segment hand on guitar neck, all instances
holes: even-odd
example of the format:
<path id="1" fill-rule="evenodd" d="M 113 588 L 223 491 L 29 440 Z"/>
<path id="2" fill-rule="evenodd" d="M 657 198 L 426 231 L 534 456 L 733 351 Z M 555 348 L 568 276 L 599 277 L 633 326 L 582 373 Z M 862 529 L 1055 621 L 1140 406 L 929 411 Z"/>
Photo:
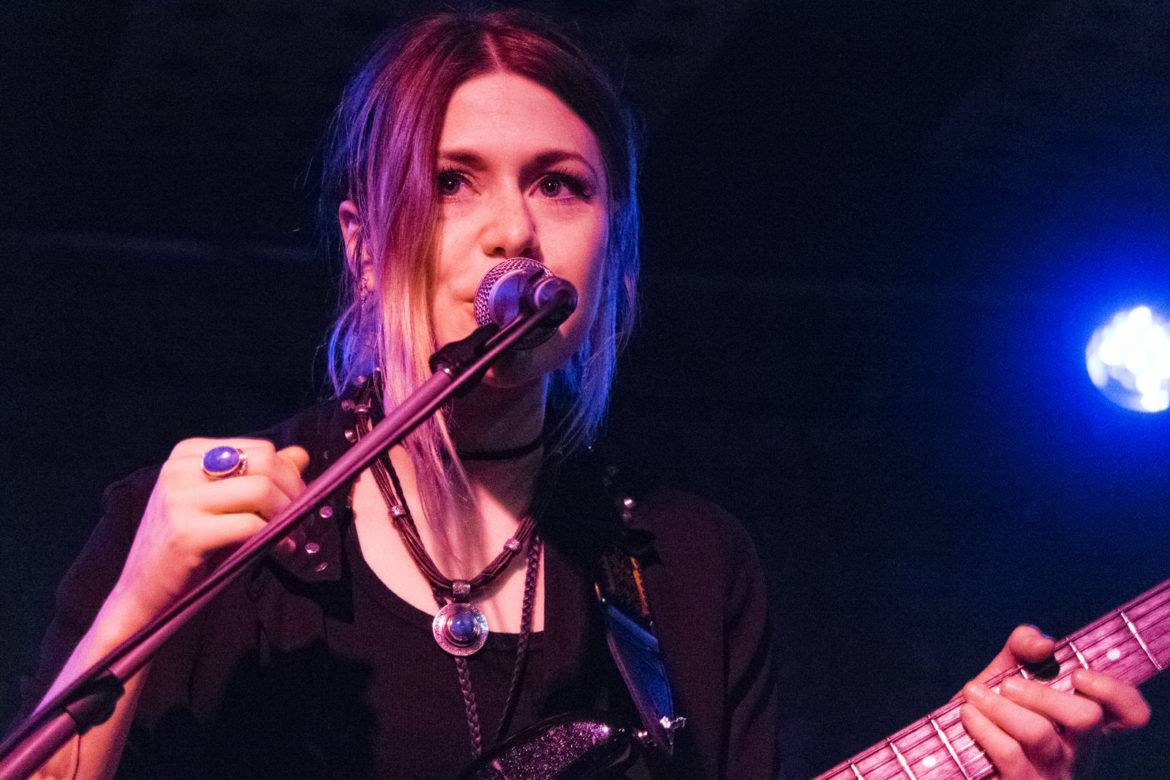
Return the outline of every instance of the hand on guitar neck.
<path id="1" fill-rule="evenodd" d="M 1071 778 L 1077 768 L 1091 762 L 1099 738 L 1105 733 L 1144 726 L 1150 718 L 1150 708 L 1134 686 L 1101 672 L 1078 668 L 1058 684 L 1045 683 L 1044 662 L 1052 657 L 1057 643 L 1029 625 L 1015 628 L 1004 647 L 985 670 L 964 687 L 961 695 L 967 701 L 960 708 L 962 724 L 991 760 L 1000 778 Z M 1035 670 L 1035 680 L 1013 672 L 1022 665 Z"/>
<path id="2" fill-rule="evenodd" d="M 1058 642 L 1029 626 L 1019 626 L 990 665 L 947 704 L 814 779 L 819 780 L 984 780 L 993 776 L 1010 780 L 1065 780 L 1092 761 L 1098 738 L 1112 732 L 1144 726 L 1150 718 L 1150 709 L 1135 686 L 1170 667 L 1170 579 Z"/>

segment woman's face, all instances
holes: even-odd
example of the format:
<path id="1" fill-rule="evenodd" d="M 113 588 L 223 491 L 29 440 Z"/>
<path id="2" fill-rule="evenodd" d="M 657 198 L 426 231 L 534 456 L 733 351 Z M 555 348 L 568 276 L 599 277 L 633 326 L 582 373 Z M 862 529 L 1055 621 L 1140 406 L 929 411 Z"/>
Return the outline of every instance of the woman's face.
<path id="1" fill-rule="evenodd" d="M 608 187 L 603 160 L 594 134 L 583 121 L 549 90 L 523 77 L 499 72 L 473 78 L 456 89 L 450 100 L 440 138 L 437 164 L 440 207 L 432 317 L 439 345 L 466 337 L 476 326 L 473 303 L 480 280 L 494 265 L 508 258 L 527 257 L 545 264 L 554 274 L 571 282 L 579 293 L 579 307 L 551 339 L 531 350 L 515 351 L 497 364 L 484 382 L 503 387 L 533 383 L 564 363 L 578 348 L 596 316 L 608 235 Z"/>

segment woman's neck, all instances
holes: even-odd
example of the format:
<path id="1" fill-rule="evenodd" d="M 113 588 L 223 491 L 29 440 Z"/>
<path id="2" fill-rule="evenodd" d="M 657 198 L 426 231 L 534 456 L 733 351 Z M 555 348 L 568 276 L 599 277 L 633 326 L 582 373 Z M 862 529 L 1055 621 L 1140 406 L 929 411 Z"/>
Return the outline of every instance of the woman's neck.
<path id="1" fill-rule="evenodd" d="M 428 550 L 433 550 L 437 561 L 452 568 L 473 568 L 493 558 L 505 540 L 513 534 L 520 521 L 531 509 L 536 481 L 543 459 L 543 447 L 525 448 L 540 436 L 544 423 L 543 415 L 546 383 L 542 380 L 521 386 L 503 388 L 483 383 L 469 394 L 455 399 L 447 412 L 447 422 L 457 452 L 503 453 L 509 457 L 463 461 L 471 502 L 451 502 L 446 515 L 437 522 L 427 516 L 419 495 L 419 484 L 411 460 L 401 447 L 391 450 L 391 460 L 401 480 L 404 495 Z M 525 450 L 514 455 L 506 451 L 516 448 Z"/>
<path id="2" fill-rule="evenodd" d="M 537 439 L 543 431 L 545 405 L 547 394 L 547 380 L 543 379 L 520 387 L 499 388 L 482 384 L 469 394 L 454 401 L 449 419 L 451 434 L 458 450 L 473 452 L 496 452 L 522 448 Z"/>
<path id="3" fill-rule="evenodd" d="M 391 462 L 399 476 L 405 498 L 425 546 L 439 566 L 451 576 L 471 577 L 498 554 L 504 542 L 515 533 L 521 521 L 531 509 L 536 482 L 542 458 L 539 450 L 515 460 L 471 463 L 467 471 L 472 501 L 468 504 L 461 503 L 451 508 L 452 514 L 435 523 L 427 514 L 419 495 L 417 477 L 410 458 L 400 446 L 390 451 Z"/>

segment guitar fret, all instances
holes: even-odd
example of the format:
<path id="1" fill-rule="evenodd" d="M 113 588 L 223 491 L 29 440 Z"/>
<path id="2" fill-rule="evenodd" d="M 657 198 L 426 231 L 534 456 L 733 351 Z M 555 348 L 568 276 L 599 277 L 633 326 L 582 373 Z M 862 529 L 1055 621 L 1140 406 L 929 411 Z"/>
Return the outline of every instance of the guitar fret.
<path id="1" fill-rule="evenodd" d="M 887 740 L 887 743 L 893 752 L 899 764 L 907 776 L 912 780 L 918 780 L 911 768 L 905 757 L 891 740 Z"/>
<path id="2" fill-rule="evenodd" d="M 1055 678 L 1042 680 L 1057 691 L 1072 691 L 1071 676 L 1074 668 L 1097 669 L 1137 685 L 1170 666 L 1170 584 L 1168 580 L 1058 643 L 1055 654 L 1059 669 Z M 814 780 L 988 780 L 996 775 L 995 766 L 963 727 L 959 714 L 960 701 L 954 701 Z M 996 686 L 1012 674 L 1027 679 L 1039 679 L 1018 666 L 987 681 L 987 685 Z"/>
<path id="3" fill-rule="evenodd" d="M 971 780 L 957 753 L 951 743 L 945 732 L 934 717 L 930 717 L 929 722 L 933 727 L 939 739 L 942 743 L 953 761 L 966 780 Z"/>
<path id="4" fill-rule="evenodd" d="M 1170 618 L 1170 590 L 1159 603 L 1146 605 L 1147 609 L 1139 616 L 1137 607 L 1127 611 L 1132 616 L 1136 625 L 1140 627 L 1152 655 L 1159 659 L 1163 668 L 1170 665 Z"/>
<path id="5" fill-rule="evenodd" d="M 980 746 L 972 739 L 963 726 L 957 706 L 940 712 L 940 722 L 944 728 L 944 732 L 950 732 L 948 739 L 958 755 L 960 764 L 966 776 L 974 780 L 994 774 L 994 767 Z M 942 719 L 949 715 L 952 724 L 948 726 Z"/>
<path id="6" fill-rule="evenodd" d="M 1078 661 L 1084 669 L 1088 670 L 1090 667 L 1081 651 L 1076 646 L 1070 638 L 1066 643 L 1069 648 L 1073 651 Z"/>
<path id="7" fill-rule="evenodd" d="M 973 780 L 967 767 L 979 765 L 978 756 L 966 755 L 979 749 L 966 733 L 960 722 L 957 705 L 953 704 L 939 710 L 891 737 L 885 742 L 899 765 L 894 768 L 894 762 L 887 759 L 884 766 L 894 771 L 899 778 L 909 777 L 919 780 Z M 976 763 L 971 764 L 963 762 L 965 756 Z M 882 774 L 883 778 L 892 776 L 888 774 Z"/>
<path id="8" fill-rule="evenodd" d="M 1136 627 L 1123 610 L 1118 610 L 1118 613 L 1141 648 L 1155 668 L 1159 672 L 1163 671 L 1164 667 L 1154 656 Z"/>

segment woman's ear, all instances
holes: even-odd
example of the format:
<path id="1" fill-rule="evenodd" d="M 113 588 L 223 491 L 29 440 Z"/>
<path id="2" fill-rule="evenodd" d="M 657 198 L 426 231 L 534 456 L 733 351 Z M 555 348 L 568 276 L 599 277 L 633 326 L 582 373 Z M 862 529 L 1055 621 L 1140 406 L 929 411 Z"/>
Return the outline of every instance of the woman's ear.
<path id="1" fill-rule="evenodd" d="M 361 245 L 360 236 L 360 224 L 358 218 L 358 213 L 355 205 L 352 201 L 346 200 L 340 203 L 338 212 L 341 234 L 348 264 L 350 268 L 356 270 L 361 267 L 363 258 L 358 257 Z"/>

